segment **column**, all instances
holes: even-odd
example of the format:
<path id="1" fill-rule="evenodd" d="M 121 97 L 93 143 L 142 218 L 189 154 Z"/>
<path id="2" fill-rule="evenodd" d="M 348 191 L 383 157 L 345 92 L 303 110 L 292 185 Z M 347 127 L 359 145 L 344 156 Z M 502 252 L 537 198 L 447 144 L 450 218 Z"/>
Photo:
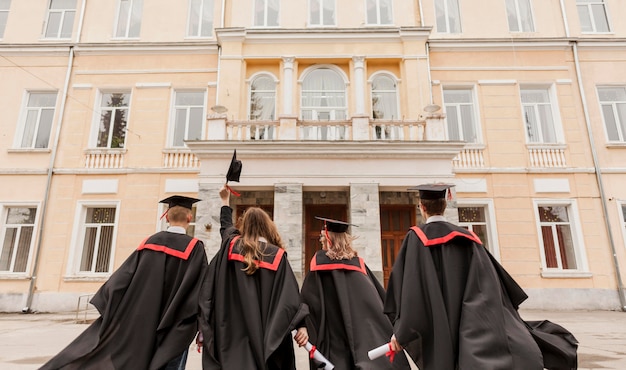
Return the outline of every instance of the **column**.
<path id="1" fill-rule="evenodd" d="M 292 268 L 298 280 L 302 282 L 303 274 L 303 195 L 302 184 L 298 183 L 280 184 L 274 185 L 274 219 L 283 242 Z"/>
<path id="2" fill-rule="evenodd" d="M 354 70 L 354 91 L 356 102 L 355 115 L 366 115 L 365 108 L 365 98 L 364 75 L 364 63 L 365 57 L 361 56 L 356 56 L 352 58 L 353 62 Z"/>
<path id="3" fill-rule="evenodd" d="M 205 250 L 210 261 L 219 250 L 221 242 L 221 236 L 219 232 L 220 226 L 220 210 L 222 204 L 219 195 L 219 191 L 224 183 L 215 184 L 199 182 L 198 198 L 203 201 L 197 204 L 196 214 L 195 237 L 203 241 L 205 245 Z"/>
<path id="4" fill-rule="evenodd" d="M 358 184 L 350 183 L 350 217 L 349 222 L 358 226 L 351 228 L 352 235 L 359 237 L 355 240 L 354 245 L 360 257 L 364 258 L 365 262 L 382 284 L 383 280 L 383 270 L 382 265 L 381 242 L 380 213 L 379 184 L 372 184 Z"/>
<path id="5" fill-rule="evenodd" d="M 283 81 L 282 85 L 283 89 L 283 111 L 282 109 L 284 115 L 293 115 L 293 73 L 294 67 L 295 57 L 283 57 Z"/>

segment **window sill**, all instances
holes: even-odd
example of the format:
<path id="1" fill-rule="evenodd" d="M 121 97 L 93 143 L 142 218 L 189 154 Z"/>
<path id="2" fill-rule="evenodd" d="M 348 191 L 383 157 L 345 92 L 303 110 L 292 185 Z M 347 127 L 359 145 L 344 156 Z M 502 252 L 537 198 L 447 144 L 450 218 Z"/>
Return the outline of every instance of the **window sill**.
<path id="1" fill-rule="evenodd" d="M 617 148 L 619 149 L 626 148 L 626 142 L 610 142 L 605 145 L 607 149 L 608 148 Z"/>
<path id="2" fill-rule="evenodd" d="M 526 145 L 528 149 L 541 149 L 545 148 L 558 149 L 566 149 L 567 145 L 563 143 L 527 143 Z"/>
<path id="3" fill-rule="evenodd" d="M 102 282 L 107 280 L 110 276 L 110 274 L 105 274 L 107 275 L 92 275 L 70 276 L 65 276 L 63 277 L 63 281 L 68 282 Z"/>
<path id="4" fill-rule="evenodd" d="M 560 270 L 552 269 L 548 270 L 544 269 L 541 273 L 542 278 L 589 278 L 593 276 L 591 272 L 576 270 L 569 271 L 567 270 Z"/>
<path id="5" fill-rule="evenodd" d="M 15 274 L 7 273 L 0 273 L 0 280 L 21 280 L 28 281 L 32 278 L 24 273 L 13 273 Z"/>
<path id="6" fill-rule="evenodd" d="M 89 148 L 84 150 L 85 155 L 86 154 L 96 155 L 113 154 L 125 154 L 128 150 L 124 148 L 117 149 L 101 148 Z"/>
<path id="7" fill-rule="evenodd" d="M 50 153 L 52 149 L 48 148 L 11 148 L 7 150 L 7 152 L 12 153 Z"/>

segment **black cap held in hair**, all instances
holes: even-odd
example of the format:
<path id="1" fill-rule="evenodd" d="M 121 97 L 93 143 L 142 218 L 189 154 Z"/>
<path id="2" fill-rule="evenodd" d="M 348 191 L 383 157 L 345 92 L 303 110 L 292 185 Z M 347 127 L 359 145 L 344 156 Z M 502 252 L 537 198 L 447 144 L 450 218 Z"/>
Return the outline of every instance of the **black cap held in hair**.
<path id="1" fill-rule="evenodd" d="M 343 233 L 347 231 L 350 225 L 351 226 L 357 226 L 355 225 L 340 221 L 316 216 L 315 218 L 324 221 L 325 227 L 327 231 L 338 233 Z"/>
<path id="2" fill-rule="evenodd" d="M 183 196 L 178 195 L 174 195 L 164 199 L 158 203 L 165 203 L 171 208 L 175 206 L 180 206 L 188 209 L 192 209 L 193 204 L 197 202 L 201 201 L 201 199 L 194 198 Z"/>
<path id="3" fill-rule="evenodd" d="M 449 189 L 455 186 L 454 184 L 424 184 L 411 188 L 407 190 L 418 190 L 420 199 L 428 199 L 432 200 L 437 199 L 445 199 Z"/>
<path id="4" fill-rule="evenodd" d="M 236 149 L 233 154 L 233 155 L 226 177 L 227 182 L 232 181 L 239 182 L 242 169 L 242 162 L 236 158 Z"/>

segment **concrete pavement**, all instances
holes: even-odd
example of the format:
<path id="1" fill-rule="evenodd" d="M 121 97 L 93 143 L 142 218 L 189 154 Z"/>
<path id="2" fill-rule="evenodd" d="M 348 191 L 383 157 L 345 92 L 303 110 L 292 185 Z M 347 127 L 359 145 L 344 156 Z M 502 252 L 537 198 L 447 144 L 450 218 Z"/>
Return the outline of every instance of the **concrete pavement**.
<path id="1" fill-rule="evenodd" d="M 40 314 L 0 313 L 0 369 L 17 370 L 36 369 L 61 350 L 86 328 L 88 324 L 77 324 L 75 315 L 71 313 L 51 314 Z M 527 320 L 535 320 L 548 319 L 563 326 L 572 332 L 579 341 L 579 370 L 606 369 L 622 370 L 626 369 L 626 313 L 609 311 L 548 311 L 520 310 L 522 317 Z M 195 345 L 192 346 L 186 370 L 201 370 L 200 355 L 195 350 Z M 308 369 L 305 350 L 297 348 L 298 370 Z"/>

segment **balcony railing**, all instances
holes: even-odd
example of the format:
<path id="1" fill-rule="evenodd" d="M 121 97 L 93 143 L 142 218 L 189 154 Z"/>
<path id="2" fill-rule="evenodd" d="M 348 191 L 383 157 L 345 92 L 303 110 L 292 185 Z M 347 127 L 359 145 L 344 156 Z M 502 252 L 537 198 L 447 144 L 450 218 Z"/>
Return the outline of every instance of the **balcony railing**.
<path id="1" fill-rule="evenodd" d="M 101 150 L 88 150 L 85 154 L 85 168 L 92 169 L 113 169 L 122 168 L 124 165 L 124 158 L 126 150 Z"/>
<path id="2" fill-rule="evenodd" d="M 530 165 L 533 168 L 561 168 L 566 167 L 565 146 L 528 146 Z"/>
<path id="3" fill-rule="evenodd" d="M 227 136 L 228 140 L 244 141 L 251 140 L 274 140 L 278 139 L 278 133 L 279 121 L 230 121 L 227 126 Z"/>
<path id="4" fill-rule="evenodd" d="M 348 140 L 352 140 L 352 122 L 348 121 L 298 121 L 299 133 L 299 140 L 316 140 L 327 141 Z"/>
<path id="5" fill-rule="evenodd" d="M 455 168 L 481 168 L 485 166 L 484 161 L 483 152 L 483 148 L 464 148 L 453 160 L 453 164 Z"/>
<path id="6" fill-rule="evenodd" d="M 420 141 L 424 140 L 424 136 L 426 121 L 390 121 L 374 120 L 370 122 L 370 126 L 371 140 L 388 140 L 411 141 Z"/>
<path id="7" fill-rule="evenodd" d="M 168 168 L 196 168 L 200 166 L 198 158 L 187 149 L 169 149 L 163 151 L 163 167 Z"/>

